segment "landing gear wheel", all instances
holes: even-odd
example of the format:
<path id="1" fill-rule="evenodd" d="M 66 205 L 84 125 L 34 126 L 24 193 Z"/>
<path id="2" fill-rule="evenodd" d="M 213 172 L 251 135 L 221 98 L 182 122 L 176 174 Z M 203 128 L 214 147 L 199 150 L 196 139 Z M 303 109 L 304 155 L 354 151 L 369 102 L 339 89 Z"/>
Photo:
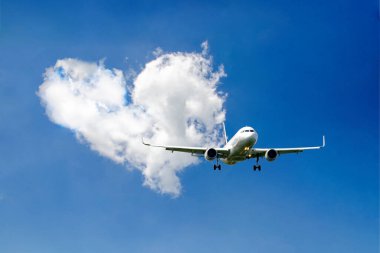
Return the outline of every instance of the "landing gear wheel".
<path id="1" fill-rule="evenodd" d="M 221 170 L 221 165 L 219 163 L 219 158 L 217 154 L 216 160 L 216 164 L 214 164 L 214 170 L 219 169 L 217 170 Z"/>
<path id="2" fill-rule="evenodd" d="M 256 170 L 261 171 L 261 165 L 258 164 L 259 160 L 259 156 L 257 156 L 256 159 L 256 165 L 253 166 L 253 170 L 256 171 Z"/>
<path id="3" fill-rule="evenodd" d="M 220 164 L 216 164 L 216 166 L 214 163 L 214 168 L 213 166 L 214 170 L 219 169 L 217 170 L 221 170 L 221 165 Z"/>
<path id="4" fill-rule="evenodd" d="M 254 171 L 259 170 L 257 171 L 261 171 L 261 165 L 254 165 L 253 168 Z"/>
<path id="5" fill-rule="evenodd" d="M 221 165 L 219 165 L 221 164 L 217 165 L 218 170 L 221 170 Z"/>

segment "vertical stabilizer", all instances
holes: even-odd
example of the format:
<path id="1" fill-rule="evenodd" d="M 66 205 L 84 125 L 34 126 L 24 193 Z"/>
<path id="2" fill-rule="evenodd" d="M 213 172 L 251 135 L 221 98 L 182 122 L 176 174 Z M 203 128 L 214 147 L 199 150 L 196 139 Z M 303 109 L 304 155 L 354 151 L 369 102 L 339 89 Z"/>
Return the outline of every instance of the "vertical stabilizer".
<path id="1" fill-rule="evenodd" d="M 225 123 L 223 121 L 222 125 L 223 123 L 223 131 L 225 143 L 226 145 L 228 141 L 225 127 Z"/>

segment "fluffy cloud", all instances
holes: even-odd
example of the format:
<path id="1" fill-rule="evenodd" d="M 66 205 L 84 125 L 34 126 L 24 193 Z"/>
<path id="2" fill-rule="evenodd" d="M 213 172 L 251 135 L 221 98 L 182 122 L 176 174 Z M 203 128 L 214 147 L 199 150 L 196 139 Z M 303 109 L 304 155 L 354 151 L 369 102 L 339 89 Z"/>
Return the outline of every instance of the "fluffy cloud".
<path id="1" fill-rule="evenodd" d="M 96 63 L 67 58 L 58 60 L 54 66 L 47 69 L 44 75 L 44 81 L 39 88 L 38 94 L 50 120 L 73 131 L 78 139 L 100 154 L 126 166 L 140 171 L 144 177 L 144 185 L 159 192 L 178 196 L 181 191 L 181 186 L 177 173 L 192 164 L 198 163 L 198 159 L 187 154 L 171 153 L 159 148 L 152 148 L 141 145 L 142 136 L 147 141 L 158 144 L 199 146 L 216 146 L 221 143 L 220 126 L 226 116 L 223 106 L 225 96 L 216 90 L 221 77 L 225 75 L 222 66 L 216 72 L 212 67 L 212 60 L 207 54 L 207 44 L 204 44 L 202 53 L 175 53 L 157 54 L 155 59 L 147 63 L 141 72 L 132 80 L 127 80 L 124 73 L 117 69 L 107 69 L 103 62 Z"/>

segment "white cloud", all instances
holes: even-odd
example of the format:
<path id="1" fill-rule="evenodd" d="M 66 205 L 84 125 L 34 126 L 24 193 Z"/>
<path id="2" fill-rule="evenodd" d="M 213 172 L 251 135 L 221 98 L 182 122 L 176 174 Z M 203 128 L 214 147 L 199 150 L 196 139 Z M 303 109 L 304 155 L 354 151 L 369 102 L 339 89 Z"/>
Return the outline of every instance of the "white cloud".
<path id="1" fill-rule="evenodd" d="M 209 45 L 208 46 L 208 42 L 207 40 L 203 42 L 202 42 L 201 46 L 202 50 L 202 55 L 206 55 L 204 56 L 208 55 Z"/>
<path id="2" fill-rule="evenodd" d="M 225 97 L 216 91 L 219 79 L 225 75 L 222 67 L 217 71 L 213 71 L 211 58 L 204 53 L 207 45 L 203 44 L 203 53 L 170 53 L 159 55 L 153 60 L 145 65 L 144 69 L 136 75 L 132 85 L 127 85 L 126 78 L 121 70 L 106 68 L 103 62 L 93 63 L 69 58 L 58 60 L 55 65 L 46 70 L 43 83 L 39 88 L 38 94 L 50 120 L 72 130 L 80 141 L 86 143 L 94 150 L 118 163 L 126 164 L 128 168 L 137 169 L 144 175 L 144 185 L 162 193 L 168 193 L 177 197 L 181 191 L 181 185 L 177 173 L 189 165 L 197 163 L 198 159 L 187 154 L 171 153 L 161 149 L 145 147 L 141 142 L 142 137 L 153 143 L 176 145 L 188 145 L 215 146 L 220 144 L 219 124 L 224 121 L 225 113 L 223 106 Z"/>
<path id="3" fill-rule="evenodd" d="M 160 57 L 159 56 L 163 55 L 164 52 L 162 48 L 158 47 L 153 51 L 153 55 L 156 57 Z"/>

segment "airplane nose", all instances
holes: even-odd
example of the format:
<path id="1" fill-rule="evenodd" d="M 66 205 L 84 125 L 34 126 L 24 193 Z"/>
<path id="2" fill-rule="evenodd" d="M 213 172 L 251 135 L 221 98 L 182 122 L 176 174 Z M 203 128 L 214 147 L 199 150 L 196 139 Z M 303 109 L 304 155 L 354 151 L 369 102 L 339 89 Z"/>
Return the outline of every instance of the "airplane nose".
<path id="1" fill-rule="evenodd" d="M 249 142 L 251 144 L 255 143 L 256 141 L 256 134 L 254 132 L 250 132 L 248 136 Z"/>
<path id="2" fill-rule="evenodd" d="M 257 142 L 258 136 L 256 132 L 252 132 L 254 133 L 250 133 L 252 134 L 250 138 L 252 139 L 254 144 Z"/>

